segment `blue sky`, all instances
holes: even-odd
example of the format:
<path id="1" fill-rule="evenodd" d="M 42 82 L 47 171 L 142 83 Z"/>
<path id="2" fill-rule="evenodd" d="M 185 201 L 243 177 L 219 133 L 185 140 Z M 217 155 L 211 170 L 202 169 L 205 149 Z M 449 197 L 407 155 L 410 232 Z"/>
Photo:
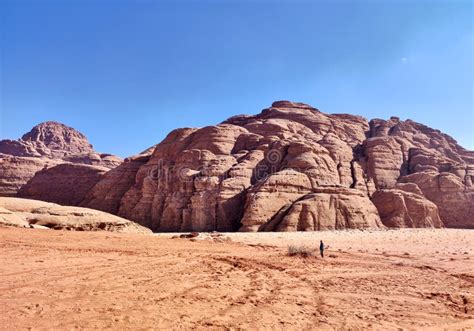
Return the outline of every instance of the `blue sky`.
<path id="1" fill-rule="evenodd" d="M 473 6 L 471 1 L 183 1 L 42 0 L 25 1 L 0 0 L 1 63 L 0 138 L 18 138 L 36 124 L 46 120 L 56 120 L 76 128 L 86 134 L 96 150 L 124 156 L 132 155 L 162 140 L 168 132 L 177 127 L 196 127 L 215 124 L 235 114 L 259 112 L 276 100 L 290 100 L 308 103 L 327 113 L 354 113 L 370 118 L 387 118 L 393 115 L 418 121 L 448 133 L 466 148 L 474 149 L 473 70 Z"/>

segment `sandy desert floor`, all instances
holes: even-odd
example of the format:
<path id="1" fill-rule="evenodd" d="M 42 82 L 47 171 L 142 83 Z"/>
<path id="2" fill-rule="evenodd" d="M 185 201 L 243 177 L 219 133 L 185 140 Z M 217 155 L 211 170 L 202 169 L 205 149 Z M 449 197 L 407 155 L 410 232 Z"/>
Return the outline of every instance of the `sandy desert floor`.
<path id="1" fill-rule="evenodd" d="M 474 329 L 474 230 L 408 230 L 301 233 L 225 234 L 232 238 L 232 242 L 216 242 L 208 240 L 170 239 L 170 235 L 127 235 L 102 232 L 64 232 L 60 231 L 0 228 L 0 328 L 10 329 L 27 328 L 37 329 L 110 328 L 198 328 L 327 329 Z M 317 247 L 321 238 L 330 246 L 325 260 L 317 257 L 303 258 L 286 256 L 287 245 L 294 243 Z"/>

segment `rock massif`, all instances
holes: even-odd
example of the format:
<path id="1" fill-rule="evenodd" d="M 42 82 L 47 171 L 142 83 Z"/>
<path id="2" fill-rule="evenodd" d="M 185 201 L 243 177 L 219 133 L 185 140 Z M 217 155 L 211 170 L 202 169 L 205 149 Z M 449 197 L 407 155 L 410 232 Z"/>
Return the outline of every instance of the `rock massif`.
<path id="1" fill-rule="evenodd" d="M 307 104 L 279 101 L 255 116 L 241 115 L 233 117 L 218 125 L 195 129 L 185 128 L 172 131 L 155 149 L 150 155 L 131 158 L 107 174 L 88 194 L 80 205 L 111 212 L 135 221 L 156 231 L 281 231 L 394 227 L 474 227 L 473 196 L 474 153 L 463 149 L 449 136 L 410 120 L 402 121 L 394 117 L 386 121 L 378 119 L 369 121 L 359 116 L 344 114 L 325 114 Z"/>
<path id="2" fill-rule="evenodd" d="M 465 150 L 446 134 L 410 120 L 402 121 L 395 117 L 386 120 L 376 119 L 369 121 L 359 116 L 344 114 L 326 114 L 306 104 L 279 100 L 256 116 L 240 115 L 232 117 L 218 125 L 198 129 L 186 128 L 174 130 L 159 144 L 136 156 L 129 158 L 110 171 L 82 165 L 61 165 L 40 172 L 18 193 L 27 197 L 92 208 L 115 214 L 157 231 L 308 231 L 334 229 L 399 227 L 453 227 L 474 228 L 474 152 Z M 71 147 L 74 153 L 90 152 L 82 140 L 82 149 Z M 52 146 L 52 140 L 43 138 L 45 147 Z M 74 145 L 82 139 L 79 135 L 70 140 Z M 68 150 L 63 144 L 55 141 L 54 146 Z M 80 174 L 81 181 L 77 181 L 74 174 Z M 30 156 L 15 156 L 10 156 L 35 159 Z"/>
<path id="3" fill-rule="evenodd" d="M 61 230 L 84 231 L 108 231 L 126 233 L 133 233 L 150 234 L 150 230 L 131 221 L 103 212 L 86 208 L 61 206 L 56 204 L 33 200 L 4 197 L 0 197 L 0 226 L 9 226 Z"/>
<path id="4" fill-rule="evenodd" d="M 115 167 L 123 161 L 119 158 L 109 154 L 101 154 L 94 151 L 92 146 L 84 135 L 76 130 L 56 122 L 45 122 L 36 126 L 29 132 L 24 135 L 18 140 L 4 140 L 0 141 L 0 196 L 12 196 L 16 195 L 19 189 L 24 185 L 39 171 L 43 169 L 48 169 L 64 163 L 73 164 L 85 164 L 110 169 Z M 48 188 L 43 187 L 42 189 L 47 190 Z M 80 173 L 75 176 L 79 177 Z M 60 171 L 64 171 L 63 167 Z"/>

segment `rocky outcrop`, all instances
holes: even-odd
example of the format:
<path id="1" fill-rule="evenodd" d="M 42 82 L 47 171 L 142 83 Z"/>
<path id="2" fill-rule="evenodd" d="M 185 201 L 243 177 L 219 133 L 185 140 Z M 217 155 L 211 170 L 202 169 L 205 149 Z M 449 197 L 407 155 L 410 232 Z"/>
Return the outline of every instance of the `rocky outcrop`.
<path id="1" fill-rule="evenodd" d="M 382 228 L 383 226 L 376 208 L 365 194 L 359 190 L 335 187 L 327 187 L 325 188 L 317 188 L 313 190 L 315 192 L 302 197 L 292 204 L 288 204 L 275 215 L 270 222 L 264 224 L 260 230 L 267 231 L 310 231 L 333 230 L 351 229 Z"/>
<path id="2" fill-rule="evenodd" d="M 293 203 L 311 192 L 312 188 L 310 180 L 306 174 L 291 169 L 287 169 L 272 174 L 248 190 L 244 210 L 244 214 L 240 224 L 242 224 L 241 231 L 257 231 L 266 228 L 276 228 L 267 225 L 271 222 L 273 218 L 278 216 L 282 210 L 288 209 Z"/>
<path id="3" fill-rule="evenodd" d="M 49 121 L 50 122 L 44 122 L 32 128 L 32 130 L 24 135 L 18 140 L 6 140 L 0 141 L 0 153 L 9 155 L 18 156 L 35 157 L 46 156 L 52 158 L 61 158 L 70 155 L 85 155 L 90 153 L 94 153 L 92 145 L 88 142 L 86 137 L 78 131 L 61 123 Z"/>
<path id="4" fill-rule="evenodd" d="M 455 228 L 474 228 L 474 190 L 472 186 L 466 186 L 466 179 L 452 173 L 444 172 L 439 173 L 433 169 L 429 171 L 424 171 L 405 176 L 400 179 L 404 183 L 415 183 L 421 190 L 426 198 L 435 203 L 439 210 L 439 214 L 445 225 L 445 226 Z"/>
<path id="5" fill-rule="evenodd" d="M 411 120 L 402 121 L 394 117 L 387 121 L 379 120 L 371 120 L 369 138 L 363 143 L 366 147 L 364 151 L 367 162 L 367 168 L 369 176 L 373 177 L 377 188 L 400 188 L 400 185 L 412 185 L 412 191 L 416 186 L 416 194 L 421 195 L 435 204 L 438 208 L 440 217 L 446 227 L 452 227 L 473 228 L 474 224 L 473 212 L 474 204 L 474 188 L 472 184 L 474 176 L 474 152 L 466 150 L 457 144 L 455 140 L 447 135 Z"/>
<path id="6" fill-rule="evenodd" d="M 40 170 L 52 167 L 62 163 L 87 164 L 112 169 L 122 162 L 121 158 L 108 154 L 101 154 L 94 151 L 92 146 L 84 135 L 76 130 L 56 122 L 45 122 L 36 126 L 29 132 L 24 135 L 18 140 L 4 140 L 0 141 L 0 196 L 15 196 L 21 187 L 25 184 Z"/>
<path id="7" fill-rule="evenodd" d="M 20 188 L 29 180 L 33 177 L 35 173 L 43 169 L 57 165 L 62 162 L 59 160 L 38 158 L 34 157 L 20 157 L 9 155 L 0 154 L 0 196 L 15 196 Z"/>
<path id="8" fill-rule="evenodd" d="M 7 226 L 37 228 L 61 230 L 84 231 L 108 231 L 126 233 L 131 233 L 150 234 L 150 230 L 131 221 L 109 214 L 99 211 L 85 208 L 75 207 L 67 207 L 40 201 L 24 199 L 0 197 L 0 226 Z"/>
<path id="9" fill-rule="evenodd" d="M 53 167 L 38 171 L 33 178 L 28 181 L 18 192 L 17 196 L 22 198 L 31 199 L 35 199 L 59 204 L 72 206 L 80 204 L 84 199 L 86 195 L 92 188 L 96 184 L 102 179 L 102 176 L 110 169 L 103 167 L 80 164 L 65 163 Z"/>
<path id="10" fill-rule="evenodd" d="M 404 156 L 400 145 L 394 137 L 373 137 L 365 140 L 363 144 L 364 152 L 367 157 L 366 164 L 367 175 L 374 180 L 375 185 L 377 189 L 388 188 L 395 186 L 404 169 Z"/>
<path id="11" fill-rule="evenodd" d="M 402 121 L 395 117 L 387 121 L 376 119 L 370 122 L 369 138 L 365 141 L 363 153 L 367 163 L 367 171 L 369 176 L 373 177 L 377 188 L 392 188 L 400 181 L 401 177 L 422 171 L 449 172 L 459 177 L 467 188 L 471 187 L 474 174 L 474 152 L 466 150 L 457 144 L 455 140 L 449 136 L 419 123 L 410 120 Z"/>
<path id="12" fill-rule="evenodd" d="M 376 206 L 383 223 L 385 226 L 395 228 L 421 228 L 430 227 L 439 228 L 444 226 L 439 216 L 438 209 L 436 205 L 428 200 L 420 194 L 412 193 L 406 191 L 395 189 L 383 189 L 375 192 L 372 197 L 372 201 Z"/>
<path id="13" fill-rule="evenodd" d="M 101 210 L 109 213 L 116 214 L 118 213 L 121 199 L 124 195 L 134 185 L 136 175 L 141 166 L 142 166 L 148 162 L 153 149 L 152 150 L 148 150 L 137 156 L 128 158 L 120 165 L 104 174 L 100 181 L 97 181 L 95 185 L 90 189 L 80 202 L 79 206 L 86 206 L 89 208 Z M 150 176 L 156 176 L 156 174 L 151 173 Z"/>
<path id="14" fill-rule="evenodd" d="M 277 102 L 257 116 L 240 115 L 231 118 L 219 125 L 197 129 L 178 129 L 169 134 L 163 142 L 157 145 L 152 155 L 142 164 L 126 162 L 120 167 L 110 172 L 96 185 L 82 205 L 114 212 L 123 217 L 132 219 L 156 231 L 230 231 L 293 230 L 297 228 L 314 229 L 382 227 L 374 206 L 368 197 L 374 189 L 373 180 L 365 175 L 365 160 L 354 157 L 354 150 L 360 147 L 366 138 L 365 133 L 370 130 L 368 122 L 361 117 L 348 115 L 327 115 L 308 105 L 288 102 Z M 275 220 L 284 210 L 288 210 L 305 196 L 319 206 L 312 211 L 314 215 L 324 210 L 325 216 L 334 213 L 328 221 L 318 217 L 311 221 L 304 219 L 312 213 L 301 213 L 296 217 L 298 204 L 285 221 L 276 224 Z M 118 183 L 119 173 L 127 173 L 133 178 L 133 183 L 125 180 L 117 186 L 121 188 L 110 195 L 114 183 Z M 325 206 L 323 201 L 330 201 Z"/>

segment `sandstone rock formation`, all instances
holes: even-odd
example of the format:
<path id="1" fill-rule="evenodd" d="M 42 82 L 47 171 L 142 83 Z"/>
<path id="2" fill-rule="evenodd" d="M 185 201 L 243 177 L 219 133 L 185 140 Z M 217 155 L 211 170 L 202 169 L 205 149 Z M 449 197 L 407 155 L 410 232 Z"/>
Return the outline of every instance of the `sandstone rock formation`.
<path id="1" fill-rule="evenodd" d="M 396 189 L 383 189 L 375 192 L 372 197 L 372 201 L 376 206 L 383 223 L 386 227 L 403 228 L 413 228 L 434 227 L 439 228 L 444 226 L 440 218 L 437 206 L 421 195 Z"/>
<path id="2" fill-rule="evenodd" d="M 219 125 L 197 129 L 179 129 L 172 132 L 155 150 L 153 154 L 136 172 L 135 181 L 121 197 L 101 194 L 98 186 L 92 190 L 95 197 L 93 207 L 98 208 L 112 204 L 117 208 L 112 211 L 124 217 L 132 219 L 157 231 L 219 230 L 223 231 L 304 230 L 381 227 L 378 211 L 370 200 L 376 190 L 395 188 L 399 191 L 389 193 L 399 198 L 393 207 L 400 208 L 399 214 L 388 217 L 385 209 L 381 209 L 386 225 L 401 227 L 440 227 L 443 221 L 449 226 L 453 225 L 444 209 L 453 209 L 450 203 L 440 207 L 441 200 L 424 192 L 424 187 L 415 185 L 416 181 L 410 174 L 431 169 L 442 171 L 448 169 L 463 182 L 463 190 L 457 191 L 465 205 L 459 213 L 467 220 L 462 226 L 473 224 L 471 209 L 473 205 L 469 191 L 472 180 L 469 174 L 474 163 L 474 154 L 463 149 L 449 136 L 410 120 L 402 121 L 394 117 L 387 121 L 375 120 L 368 122 L 361 117 L 345 114 L 327 115 L 305 104 L 282 101 L 254 116 L 241 115 L 233 117 Z M 441 212 L 441 219 L 435 205 L 428 200 L 438 205 Z M 376 202 L 383 200 L 381 194 L 376 196 Z M 411 180 L 414 184 L 400 184 Z"/>
<path id="3" fill-rule="evenodd" d="M 272 220 L 264 224 L 263 228 L 258 230 L 269 231 L 312 231 L 329 230 L 352 229 L 379 228 L 383 227 L 377 210 L 366 195 L 360 191 L 352 189 L 336 187 L 324 187 L 314 189 L 312 193 L 304 196 L 293 203 L 287 205 L 283 208 L 274 216 Z"/>
<path id="4" fill-rule="evenodd" d="M 9 226 L 39 228 L 61 230 L 86 231 L 109 231 L 125 233 L 136 233 L 147 234 L 152 232 L 150 230 L 131 221 L 100 211 L 78 207 L 67 207 L 41 201 L 15 198 L 0 197 L 0 226 Z"/>
<path id="5" fill-rule="evenodd" d="M 410 120 L 402 121 L 398 118 L 367 120 L 359 116 L 344 114 L 325 114 L 306 104 L 279 100 L 256 116 L 240 115 L 232 117 L 218 125 L 196 129 L 186 128 L 174 130 L 159 144 L 137 156 L 126 159 L 124 163 L 112 170 L 100 175 L 100 180 L 87 191 L 85 187 L 93 184 L 100 172 L 91 171 L 88 178 L 96 178 L 86 183 L 80 194 L 64 192 L 61 196 L 69 203 L 106 211 L 137 222 L 155 231 L 280 231 L 399 227 L 474 227 L 474 196 L 472 183 L 474 179 L 474 152 L 465 150 L 447 135 Z M 45 185 L 47 181 L 58 182 L 58 188 L 65 187 L 71 183 L 60 174 L 71 166 L 42 172 L 21 192 L 29 192 L 31 198 L 45 198 L 47 192 L 32 188 Z"/>
<path id="6" fill-rule="evenodd" d="M 18 192 L 17 196 L 23 198 L 30 199 L 36 199 L 55 203 L 59 204 L 72 206 L 77 205 L 83 200 L 92 187 L 102 179 L 102 176 L 110 170 L 104 167 L 81 164 L 64 163 L 53 167 L 38 171 L 33 178 L 28 181 Z"/>
<path id="7" fill-rule="evenodd" d="M 51 122 L 44 122 L 32 128 L 32 130 L 24 135 L 18 140 L 2 140 L 0 143 L 0 153 L 9 155 L 20 156 L 25 156 L 36 157 L 45 156 L 58 159 L 67 156 L 94 153 L 92 146 L 84 135 L 76 130 L 60 123 L 49 121 Z"/>
<path id="8" fill-rule="evenodd" d="M 61 163 L 61 160 L 35 157 L 22 157 L 0 154 L 0 196 L 15 196 L 19 189 L 29 180 L 33 177 L 35 173 L 45 168 L 52 167 Z"/>
<path id="9" fill-rule="evenodd" d="M 369 198 L 369 192 L 375 190 L 373 180 L 364 176 L 363 163 L 354 159 L 353 152 L 365 139 L 365 132 L 370 130 L 368 122 L 361 117 L 348 115 L 326 115 L 306 104 L 286 102 L 277 102 L 257 116 L 240 115 L 231 118 L 221 124 L 200 129 L 179 129 L 171 132 L 163 142 L 157 145 L 152 155 L 141 165 L 125 163 L 104 177 L 110 177 L 98 183 L 88 195 L 94 199 L 85 199 L 81 205 L 110 211 L 126 218 L 132 219 L 156 231 L 194 231 L 214 230 L 223 231 L 304 230 L 382 227 L 376 210 Z M 119 186 L 121 194 L 109 194 L 113 186 L 110 174 L 120 171 L 132 171 L 129 176 L 135 180 Z M 304 205 L 305 197 L 309 205 L 312 200 L 315 207 L 309 212 L 298 212 L 299 205 Z"/>
<path id="10" fill-rule="evenodd" d="M 440 216 L 446 227 L 459 228 L 474 228 L 474 187 L 466 185 L 466 177 L 463 179 L 457 175 L 447 172 L 438 173 L 436 170 L 418 172 L 402 177 L 400 181 L 408 183 L 416 183 L 422 191 L 424 196 L 438 206 Z"/>
<path id="11" fill-rule="evenodd" d="M 121 158 L 108 154 L 100 154 L 95 152 L 85 136 L 76 130 L 56 122 L 45 122 L 36 126 L 29 132 L 24 135 L 18 140 L 4 140 L 0 141 L 0 196 L 15 196 L 19 189 L 24 185 L 40 170 L 58 165 L 63 163 L 86 164 L 112 169 L 122 162 Z"/>
<path id="12" fill-rule="evenodd" d="M 86 206 L 89 208 L 101 210 L 113 214 L 118 214 L 121 199 L 126 192 L 135 184 L 135 177 L 140 167 L 147 163 L 149 160 L 154 148 L 133 157 L 126 158 L 122 164 L 104 174 L 101 180 L 90 190 L 89 190 L 80 203 L 81 206 Z"/>
<path id="13" fill-rule="evenodd" d="M 418 123 L 409 120 L 401 121 L 397 118 L 392 118 L 388 121 L 378 120 L 371 120 L 369 137 L 364 143 L 365 147 L 364 154 L 367 164 L 368 176 L 373 177 L 377 189 L 397 187 L 404 183 L 416 184 L 417 194 L 421 194 L 437 206 L 441 220 L 446 227 L 474 228 L 474 152 L 466 150 L 457 144 L 455 140 L 447 135 Z M 377 150 L 383 150 L 384 145 L 389 152 L 378 154 Z"/>

